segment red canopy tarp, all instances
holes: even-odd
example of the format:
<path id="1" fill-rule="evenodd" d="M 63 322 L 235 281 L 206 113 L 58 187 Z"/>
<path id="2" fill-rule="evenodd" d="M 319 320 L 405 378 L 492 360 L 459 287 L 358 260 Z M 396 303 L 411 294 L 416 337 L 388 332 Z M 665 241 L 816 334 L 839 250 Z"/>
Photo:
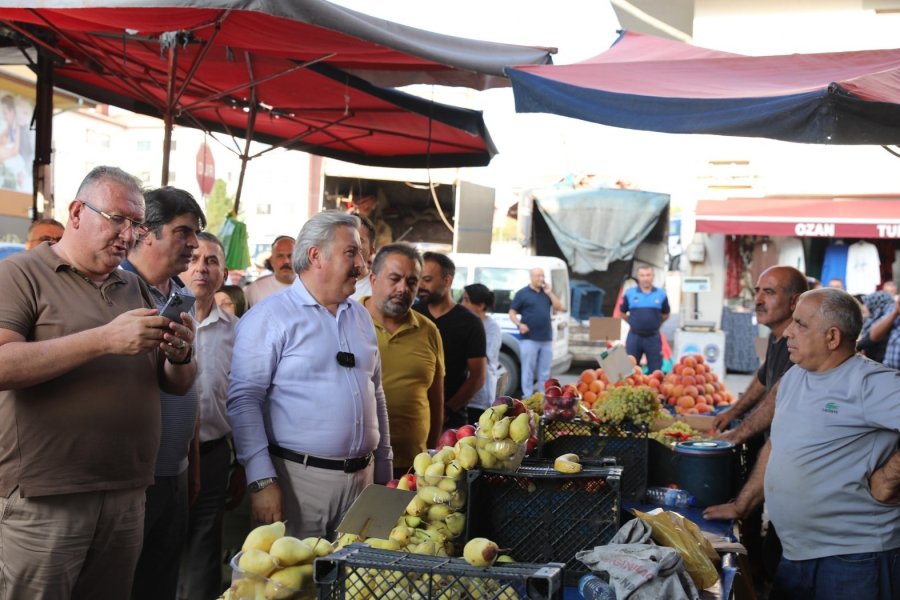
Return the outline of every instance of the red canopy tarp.
<path id="1" fill-rule="evenodd" d="M 755 57 L 726 53 L 627 31 L 603 54 L 576 64 L 514 67 L 506 70 L 513 84 L 517 112 L 552 113 L 618 127 L 673 133 L 699 133 L 770 138 L 798 142 L 842 144 L 900 144 L 900 49 L 887 50 Z"/>
<path id="2" fill-rule="evenodd" d="M 845 197 L 788 197 L 732 198 L 723 201 L 711 200 L 699 200 L 696 209 L 696 231 L 706 233 L 800 237 L 873 238 L 900 238 L 900 196 L 849 196 Z"/>
<path id="3" fill-rule="evenodd" d="M 411 95 L 375 86 L 358 74 L 394 84 L 433 82 L 489 87 L 502 81 L 502 67 L 519 57 L 529 62 L 549 62 L 550 50 L 475 41 L 430 33 L 364 15 L 320 0 L 293 0 L 286 2 L 250 0 L 24 1 L 11 8 L 0 8 L 0 36 L 6 44 L 33 45 L 61 62 L 55 68 L 55 85 L 87 97 L 153 116 L 171 116 L 173 122 L 368 165 L 407 167 L 485 165 L 495 152 L 480 113 L 433 103 Z"/>

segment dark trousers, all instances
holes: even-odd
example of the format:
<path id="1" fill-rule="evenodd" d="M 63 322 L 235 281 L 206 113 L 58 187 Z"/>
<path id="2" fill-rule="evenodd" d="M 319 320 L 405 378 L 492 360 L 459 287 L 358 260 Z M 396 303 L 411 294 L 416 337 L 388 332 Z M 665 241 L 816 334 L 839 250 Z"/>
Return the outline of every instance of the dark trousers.
<path id="1" fill-rule="evenodd" d="M 180 597 L 188 600 L 217 598 L 223 591 L 223 527 L 226 492 L 231 461 L 231 451 L 226 438 L 201 444 L 200 464 L 201 484 L 199 496 L 189 512 L 188 531 L 181 568 Z"/>
<path id="2" fill-rule="evenodd" d="M 769 597 L 773 600 L 842 600 L 849 598 L 872 600 L 895 600 L 900 597 L 900 548 L 886 551 L 832 556 L 809 560 L 793 561 L 783 558 L 779 564 L 773 589 Z"/>
<path id="3" fill-rule="evenodd" d="M 186 470 L 177 476 L 165 477 L 155 477 L 155 483 L 147 489 L 144 528 L 144 539 L 141 553 L 135 574 L 131 600 L 156 600 L 176 598 L 180 560 L 187 532 L 188 500 L 188 476 Z"/>
<path id="4" fill-rule="evenodd" d="M 626 339 L 626 352 L 631 356 L 635 358 L 639 366 L 642 355 L 646 355 L 648 371 L 652 372 L 661 369 L 662 363 L 662 344 L 659 332 L 654 335 L 644 336 L 629 332 Z"/>

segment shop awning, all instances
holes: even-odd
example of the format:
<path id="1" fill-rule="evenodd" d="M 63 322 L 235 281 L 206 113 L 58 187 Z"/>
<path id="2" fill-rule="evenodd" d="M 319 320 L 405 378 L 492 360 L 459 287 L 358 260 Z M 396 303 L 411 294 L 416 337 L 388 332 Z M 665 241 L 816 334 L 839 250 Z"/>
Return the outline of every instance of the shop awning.
<path id="1" fill-rule="evenodd" d="M 900 196 L 847 196 L 843 197 L 788 197 L 732 198 L 723 201 L 711 200 L 700 200 L 696 209 L 696 231 L 706 233 L 800 237 L 867 238 L 900 238 Z"/>

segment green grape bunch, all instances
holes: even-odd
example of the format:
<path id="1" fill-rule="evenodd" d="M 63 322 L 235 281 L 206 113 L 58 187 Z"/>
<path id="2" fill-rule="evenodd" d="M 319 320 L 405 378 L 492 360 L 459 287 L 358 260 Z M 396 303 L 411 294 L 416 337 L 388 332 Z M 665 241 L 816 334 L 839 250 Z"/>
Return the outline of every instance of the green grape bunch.
<path id="1" fill-rule="evenodd" d="M 633 387 L 629 386 L 609 388 L 605 396 L 605 401 L 593 410 L 595 414 L 602 422 L 619 424 L 630 421 L 637 424 L 652 425 L 660 410 L 660 405 L 657 393 L 648 386 Z"/>

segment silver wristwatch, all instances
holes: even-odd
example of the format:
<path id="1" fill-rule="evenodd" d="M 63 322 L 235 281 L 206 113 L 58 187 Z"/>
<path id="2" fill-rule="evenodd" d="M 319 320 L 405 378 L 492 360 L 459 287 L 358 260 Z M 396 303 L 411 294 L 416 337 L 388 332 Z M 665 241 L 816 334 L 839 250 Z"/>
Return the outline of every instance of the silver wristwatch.
<path id="1" fill-rule="evenodd" d="M 268 477 L 251 482 L 248 486 L 248 488 L 251 493 L 256 493 L 264 489 L 270 485 L 277 482 L 277 478 L 273 477 Z"/>

